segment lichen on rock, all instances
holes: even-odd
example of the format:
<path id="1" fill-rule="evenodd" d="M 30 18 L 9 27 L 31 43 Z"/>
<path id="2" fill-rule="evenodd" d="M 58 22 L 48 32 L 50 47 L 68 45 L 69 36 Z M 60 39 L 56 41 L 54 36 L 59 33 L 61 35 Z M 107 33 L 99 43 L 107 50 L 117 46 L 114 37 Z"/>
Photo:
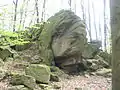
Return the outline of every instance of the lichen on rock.
<path id="1" fill-rule="evenodd" d="M 48 83 L 50 79 L 50 68 L 46 65 L 34 64 L 30 64 L 32 65 L 28 65 L 30 66 L 26 68 L 25 73 L 28 75 L 33 76 L 36 80 L 36 81 L 44 83 Z"/>

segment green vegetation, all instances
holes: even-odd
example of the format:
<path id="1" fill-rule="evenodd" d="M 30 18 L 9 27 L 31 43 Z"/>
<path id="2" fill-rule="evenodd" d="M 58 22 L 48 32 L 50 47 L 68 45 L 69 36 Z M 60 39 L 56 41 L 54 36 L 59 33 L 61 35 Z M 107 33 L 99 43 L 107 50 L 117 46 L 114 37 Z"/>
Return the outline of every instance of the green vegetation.
<path id="1" fill-rule="evenodd" d="M 20 33 L 8 31 L 0 30 L 0 44 L 1 46 L 5 46 L 10 45 L 10 46 L 15 45 L 20 45 L 26 43 L 30 42 L 28 41 L 23 38 L 23 36 L 24 38 L 23 33 Z"/>

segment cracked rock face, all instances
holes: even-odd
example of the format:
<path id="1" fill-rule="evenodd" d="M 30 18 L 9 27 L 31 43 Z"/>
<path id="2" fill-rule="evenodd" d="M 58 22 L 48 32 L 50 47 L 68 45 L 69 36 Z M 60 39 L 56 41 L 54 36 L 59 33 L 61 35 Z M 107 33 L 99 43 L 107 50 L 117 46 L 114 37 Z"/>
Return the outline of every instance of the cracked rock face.
<path id="1" fill-rule="evenodd" d="M 49 62 L 50 64 L 54 57 L 55 58 L 55 62 L 56 64 L 64 69 L 70 69 L 71 66 L 76 69 L 76 65 L 81 61 L 81 54 L 84 50 L 84 46 L 85 46 L 87 39 L 86 41 L 86 36 L 85 25 L 83 21 L 76 15 L 72 12 L 68 10 L 61 10 L 53 16 L 48 19 L 48 24 L 47 22 L 44 26 L 44 30 L 41 33 L 40 37 L 39 38 L 40 42 L 40 46 L 39 48 L 41 53 L 40 56 L 43 60 L 45 60 L 44 62 L 48 64 Z"/>
<path id="2" fill-rule="evenodd" d="M 83 52 L 85 44 L 86 44 L 86 36 L 85 25 L 83 21 L 77 16 L 72 12 L 71 11 L 63 10 L 59 12 L 49 19 L 53 24 L 54 29 L 52 30 L 55 30 L 52 35 L 53 39 L 52 43 L 52 47 L 55 59 L 56 64 L 62 68 L 67 70 L 68 71 L 73 71 L 77 70 L 78 65 L 81 60 L 81 53 Z"/>

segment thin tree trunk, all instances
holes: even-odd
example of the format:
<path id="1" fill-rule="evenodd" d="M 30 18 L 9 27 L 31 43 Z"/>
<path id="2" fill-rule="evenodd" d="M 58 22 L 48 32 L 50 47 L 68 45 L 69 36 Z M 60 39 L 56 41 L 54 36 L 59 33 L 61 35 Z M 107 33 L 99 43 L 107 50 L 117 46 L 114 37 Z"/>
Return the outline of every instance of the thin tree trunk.
<path id="1" fill-rule="evenodd" d="M 72 0 L 69 0 L 68 3 L 70 7 L 70 10 L 72 10 Z"/>
<path id="2" fill-rule="evenodd" d="M 102 36 L 101 27 L 100 16 L 99 17 L 99 37 L 102 42 Z"/>
<path id="3" fill-rule="evenodd" d="M 112 90 L 120 90 L 120 0 L 110 0 L 110 7 L 111 11 L 110 9 L 111 13 L 111 27 L 112 33 L 111 31 L 112 37 L 112 58 L 113 56 L 112 60 L 113 58 L 112 63 Z"/>
<path id="4" fill-rule="evenodd" d="M 98 40 L 97 29 L 96 24 L 96 20 L 95 22 L 96 18 L 95 12 L 94 8 L 94 5 L 92 1 L 93 14 L 94 23 L 94 27 L 96 35 L 96 40 Z"/>
<path id="5" fill-rule="evenodd" d="M 91 34 L 89 33 L 89 28 L 88 28 L 88 25 L 86 24 L 86 11 L 84 7 L 84 0 L 82 0 L 80 1 L 81 9 L 82 10 L 82 17 L 84 21 L 86 26 L 86 30 L 88 32 L 88 34 Z M 90 35 L 89 36 L 90 36 Z"/>
<path id="6" fill-rule="evenodd" d="M 27 15 L 28 3 L 30 0 L 28 0 L 26 3 L 26 5 L 24 17 L 22 24 L 23 28 L 25 27 L 25 22 Z"/>
<path id="7" fill-rule="evenodd" d="M 29 24 L 29 27 L 33 22 L 33 18 L 30 18 L 32 19 L 31 20 Z M 35 15 L 35 9 L 32 15 L 32 17 Z"/>
<path id="8" fill-rule="evenodd" d="M 88 1 L 88 9 L 89 21 L 89 30 L 90 42 L 92 41 L 91 28 L 91 21 L 90 8 L 90 4 L 89 0 Z"/>
<path id="9" fill-rule="evenodd" d="M 18 0 L 15 1 L 13 0 L 13 4 L 15 5 L 14 18 L 13 28 L 13 32 L 17 30 L 15 30 L 16 24 L 17 12 Z"/>
<path id="10" fill-rule="evenodd" d="M 74 6 L 75 14 L 76 12 L 76 0 L 74 0 L 74 4 L 75 2 Z"/>
<path id="11" fill-rule="evenodd" d="M 105 14 L 106 10 L 106 0 L 104 0 L 104 47 L 105 51 L 107 51 L 107 47 L 106 44 L 107 46 L 106 42 L 107 38 L 107 34 L 106 23 L 106 12 Z"/>
<path id="12" fill-rule="evenodd" d="M 32 18 L 31 19 L 31 20 L 29 24 L 29 26 L 32 24 L 33 20 L 34 19 Z M 32 15 L 32 17 L 33 17 L 34 17 L 35 13 L 35 9 Z"/>
<path id="13" fill-rule="evenodd" d="M 81 0 L 80 5 L 81 5 L 82 15 L 83 20 L 86 22 L 86 15 L 85 17 L 86 13 L 85 15 L 84 3 L 84 0 Z"/>
<path id="14" fill-rule="evenodd" d="M 25 3 L 26 0 L 23 0 L 23 3 L 21 8 L 20 9 L 20 23 L 18 31 L 19 29 L 20 31 L 22 24 L 23 16 Z"/>
<path id="15" fill-rule="evenodd" d="M 38 0 L 35 0 L 35 4 L 36 10 L 37 22 L 38 24 L 39 22 L 39 13 L 38 4 Z"/>
<path id="16" fill-rule="evenodd" d="M 43 5 L 42 15 L 41 20 L 42 22 L 45 18 L 45 12 L 46 0 L 44 0 Z"/>
<path id="17" fill-rule="evenodd" d="M 64 3 L 63 4 L 64 0 L 61 0 L 61 7 Z M 63 7 L 60 8 L 63 9 Z"/>

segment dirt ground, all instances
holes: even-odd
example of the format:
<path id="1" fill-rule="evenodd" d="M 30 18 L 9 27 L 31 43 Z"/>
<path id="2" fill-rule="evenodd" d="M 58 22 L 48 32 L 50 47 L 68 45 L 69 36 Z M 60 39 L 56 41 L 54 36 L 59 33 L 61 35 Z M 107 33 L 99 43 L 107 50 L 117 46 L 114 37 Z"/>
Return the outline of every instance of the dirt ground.
<path id="1" fill-rule="evenodd" d="M 54 90 L 112 90 L 111 87 L 111 81 L 112 83 L 111 77 L 106 77 L 94 75 L 69 75 L 69 76 L 64 78 L 60 78 L 60 82 L 52 82 L 50 83 L 54 86 L 56 86 L 60 89 L 51 89 Z M 0 90 L 7 90 L 8 86 L 8 85 L 7 81 L 1 81 L 0 84 Z"/>
<path id="2" fill-rule="evenodd" d="M 85 76 L 75 75 L 73 76 L 74 75 L 71 76 L 67 79 L 63 79 L 59 82 L 55 82 L 51 83 L 57 85 L 61 87 L 59 90 L 112 90 L 111 87 L 111 78 L 108 78 L 100 76 Z"/>

